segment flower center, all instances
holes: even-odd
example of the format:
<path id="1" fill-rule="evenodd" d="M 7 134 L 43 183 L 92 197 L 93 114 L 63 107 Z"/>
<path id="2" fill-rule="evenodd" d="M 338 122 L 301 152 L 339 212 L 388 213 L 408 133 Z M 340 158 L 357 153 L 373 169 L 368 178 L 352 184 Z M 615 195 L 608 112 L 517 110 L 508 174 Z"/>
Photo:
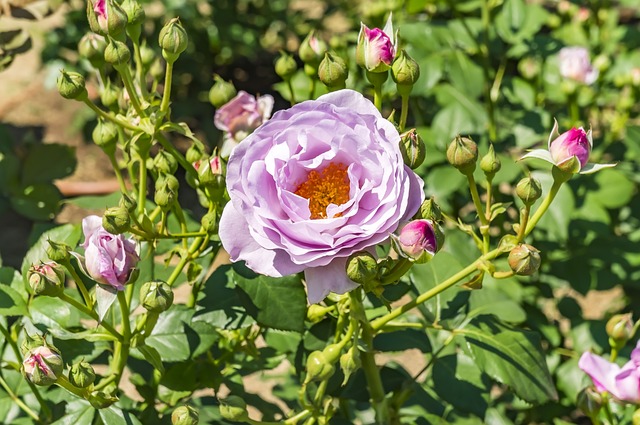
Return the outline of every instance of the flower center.
<path id="1" fill-rule="evenodd" d="M 347 171 L 347 166 L 341 163 L 331 163 L 320 171 L 314 170 L 309 173 L 306 181 L 299 185 L 294 193 L 304 198 L 309 200 L 309 208 L 311 215 L 311 219 L 327 218 L 326 208 L 331 204 L 340 205 L 346 203 L 349 199 L 350 186 Z"/>

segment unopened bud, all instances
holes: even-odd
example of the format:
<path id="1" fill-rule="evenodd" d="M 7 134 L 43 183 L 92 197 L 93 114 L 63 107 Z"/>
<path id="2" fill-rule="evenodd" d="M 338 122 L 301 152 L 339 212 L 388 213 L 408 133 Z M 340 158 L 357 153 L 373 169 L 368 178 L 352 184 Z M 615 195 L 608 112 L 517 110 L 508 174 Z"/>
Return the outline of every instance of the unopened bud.
<path id="1" fill-rule="evenodd" d="M 146 42 L 143 42 L 140 47 L 140 52 L 142 63 L 143 64 L 145 68 L 150 66 L 156 58 L 156 54 L 154 50 L 147 45 Z"/>
<path id="2" fill-rule="evenodd" d="M 87 362 L 81 360 L 71 366 L 69 373 L 69 381 L 75 386 L 79 388 L 86 388 L 93 384 L 95 380 L 96 376 L 95 372 L 92 366 Z"/>
<path id="3" fill-rule="evenodd" d="M 398 254 L 416 263 L 425 263 L 429 261 L 440 248 L 440 244 L 436 235 L 436 228 L 439 227 L 430 220 L 422 219 L 414 220 L 408 223 L 401 228 L 397 236 L 393 236 L 392 240 Z"/>
<path id="4" fill-rule="evenodd" d="M 297 70 L 298 67 L 296 62 L 292 55 L 282 51 L 279 57 L 275 63 L 275 71 L 277 75 L 281 77 L 285 81 L 290 80 Z"/>
<path id="5" fill-rule="evenodd" d="M 207 156 L 204 145 L 200 142 L 194 142 L 187 150 L 185 154 L 186 160 L 191 163 L 195 163 L 203 158 Z"/>
<path id="6" fill-rule="evenodd" d="M 88 60 L 94 68 L 100 68 L 104 63 L 104 52 L 107 45 L 106 40 L 101 35 L 94 33 L 88 33 L 80 39 L 78 46 L 78 52 L 80 56 Z"/>
<path id="7" fill-rule="evenodd" d="M 108 407 L 112 405 L 119 400 L 118 398 L 111 394 L 109 394 L 103 391 L 93 391 L 89 396 L 88 401 L 90 402 L 91 406 L 97 409 L 103 409 Z"/>
<path id="8" fill-rule="evenodd" d="M 459 170 L 463 174 L 467 175 L 472 173 L 475 169 L 478 156 L 477 144 L 472 139 L 460 136 L 456 136 L 449 146 L 446 153 L 448 162 Z"/>
<path id="9" fill-rule="evenodd" d="M 115 66 L 127 64 L 131 58 L 131 54 L 129 49 L 125 43 L 114 39 L 111 39 L 105 50 L 104 57 L 106 62 Z"/>
<path id="10" fill-rule="evenodd" d="M 47 240 L 49 246 L 46 249 L 47 256 L 53 261 L 58 262 L 65 262 L 69 260 L 70 256 L 71 247 L 64 243 L 56 242 L 51 240 Z"/>
<path id="11" fill-rule="evenodd" d="M 102 227 L 109 233 L 116 235 L 124 233 L 130 229 L 130 215 L 126 208 L 118 206 L 109 208 L 105 211 L 102 220 Z"/>
<path id="12" fill-rule="evenodd" d="M 608 335 L 613 347 L 619 349 L 623 347 L 631 337 L 633 333 L 633 328 L 632 315 L 630 314 L 617 314 L 613 316 L 607 321 L 606 328 L 607 335 Z"/>
<path id="13" fill-rule="evenodd" d="M 164 150 L 160 150 L 153 160 L 153 164 L 157 171 L 164 174 L 175 174 L 178 168 L 178 163 L 175 157 L 171 154 Z"/>
<path id="14" fill-rule="evenodd" d="M 118 103 L 118 100 L 120 96 L 120 90 L 114 86 L 108 81 L 100 91 L 100 97 L 102 104 L 106 107 L 111 109 L 116 107 Z"/>
<path id="15" fill-rule="evenodd" d="M 542 188 L 540 182 L 536 179 L 532 177 L 527 177 L 522 179 L 517 183 L 516 188 L 516 195 L 522 200 L 525 205 L 530 206 L 534 204 L 540 197 L 542 193 Z"/>
<path id="16" fill-rule="evenodd" d="M 91 30 L 102 35 L 107 35 L 113 38 L 118 36 L 124 31 L 127 24 L 127 15 L 115 0 L 89 0 L 87 3 L 87 16 Z"/>
<path id="17" fill-rule="evenodd" d="M 209 212 L 204 215 L 201 220 L 201 224 L 204 231 L 210 234 L 215 234 L 218 230 L 218 215 L 216 210 Z"/>
<path id="18" fill-rule="evenodd" d="M 220 401 L 220 413 L 223 418 L 229 420 L 239 422 L 245 422 L 249 418 L 247 409 L 245 401 L 241 398 L 237 396 L 233 395 L 229 395 L 224 399 Z"/>
<path id="19" fill-rule="evenodd" d="M 149 68 L 149 74 L 156 80 L 161 80 L 161 79 L 164 75 L 165 69 L 165 65 L 164 67 L 163 62 L 160 58 L 156 58 L 152 63 L 150 67 Z"/>
<path id="20" fill-rule="evenodd" d="M 344 379 L 342 383 L 342 386 L 346 385 L 350 376 L 355 372 L 361 367 L 361 361 L 357 347 L 354 345 L 344 354 L 340 358 L 340 366 L 342 370 L 344 375 Z"/>
<path id="21" fill-rule="evenodd" d="M 348 76 L 348 68 L 344 60 L 339 56 L 326 52 L 322 61 L 320 62 L 318 70 L 318 78 L 324 85 L 331 89 L 341 89 L 345 88 L 345 83 Z"/>
<path id="22" fill-rule="evenodd" d="M 492 143 L 489 147 L 489 150 L 487 154 L 483 156 L 480 162 L 480 167 L 485 174 L 488 180 L 492 180 L 495 175 L 501 168 L 501 163 L 496 154 Z"/>
<path id="23" fill-rule="evenodd" d="M 509 266 L 517 275 L 526 276 L 532 275 L 539 269 L 541 262 L 541 258 L 538 250 L 533 246 L 526 244 L 521 244 L 512 249 L 509 254 L 508 259 Z"/>
<path id="24" fill-rule="evenodd" d="M 442 219 L 442 214 L 441 210 L 439 206 L 433 198 L 429 198 L 424 201 L 421 205 L 419 211 L 419 218 L 430 220 L 434 222 L 440 222 Z"/>
<path id="25" fill-rule="evenodd" d="M 159 44 L 162 49 L 162 54 L 166 61 L 172 63 L 177 60 L 180 54 L 186 50 L 188 43 L 188 35 L 180 23 L 179 18 L 174 18 L 167 23 L 161 30 L 159 36 Z"/>
<path id="26" fill-rule="evenodd" d="M 335 344 L 330 344 L 325 347 L 322 352 L 326 361 L 331 364 L 336 363 L 340 356 L 342 350 L 341 345 L 333 343 Z"/>
<path id="27" fill-rule="evenodd" d="M 166 311 L 173 304 L 174 295 L 172 289 L 166 282 L 159 280 L 155 280 L 144 283 L 140 289 L 140 301 L 143 307 L 149 311 L 159 313 Z"/>
<path id="28" fill-rule="evenodd" d="M 38 334 L 32 336 L 25 332 L 25 337 L 21 344 L 20 349 L 23 356 L 24 356 L 31 350 L 38 347 L 45 345 L 45 341 L 43 336 Z"/>
<path id="29" fill-rule="evenodd" d="M 57 88 L 62 97 L 68 99 L 72 99 L 80 101 L 84 101 L 89 97 L 85 85 L 85 80 L 83 76 L 76 72 L 68 72 L 61 69 L 61 74 L 57 80 Z"/>
<path id="30" fill-rule="evenodd" d="M 426 155 L 426 149 L 424 141 L 417 132 L 416 129 L 412 129 L 400 135 L 401 138 L 400 143 L 400 149 L 404 163 L 412 169 L 416 169 L 418 167 L 424 162 Z"/>
<path id="31" fill-rule="evenodd" d="M 397 56 L 391 66 L 391 75 L 394 82 L 396 83 L 398 92 L 401 96 L 409 95 L 413 86 L 419 78 L 420 74 L 420 69 L 418 63 L 406 53 L 406 52 L 403 48 Z"/>
<path id="32" fill-rule="evenodd" d="M 327 309 L 324 307 L 316 304 L 312 304 L 308 306 L 306 318 L 311 322 L 314 323 L 320 322 L 325 317 L 327 313 Z"/>
<path id="33" fill-rule="evenodd" d="M 322 351 L 312 351 L 307 358 L 306 368 L 307 372 L 305 382 L 322 381 L 327 379 L 332 376 L 335 371 L 334 367 L 326 358 Z"/>
<path id="34" fill-rule="evenodd" d="M 601 394 L 592 387 L 587 387 L 579 392 L 577 396 L 576 404 L 579 410 L 589 417 L 593 417 L 597 415 L 601 409 L 603 400 Z"/>
<path id="35" fill-rule="evenodd" d="M 541 64 L 539 60 L 535 58 L 531 57 L 526 57 L 519 61 L 517 68 L 520 73 L 525 79 L 532 80 L 540 74 L 541 68 Z"/>
<path id="36" fill-rule="evenodd" d="M 305 38 L 300 45 L 298 53 L 302 61 L 313 68 L 316 69 L 322 59 L 327 48 L 326 43 L 315 35 L 315 31 L 311 31 Z"/>
<path id="37" fill-rule="evenodd" d="M 121 199 L 120 200 L 119 205 L 120 207 L 125 209 L 130 213 L 134 211 L 137 207 L 137 201 L 133 198 L 127 195 L 128 194 L 123 194 Z"/>
<path id="38" fill-rule="evenodd" d="M 373 280 L 376 280 L 378 276 L 378 266 L 376 258 L 373 255 L 366 251 L 360 251 L 351 255 L 347 260 L 346 269 L 347 276 L 354 282 L 362 284 L 366 284 Z"/>
<path id="39" fill-rule="evenodd" d="M 170 209 L 173 204 L 177 199 L 179 184 L 178 180 L 172 175 L 164 175 L 163 178 L 159 178 L 156 182 L 154 200 L 156 204 L 164 210 Z"/>
<path id="40" fill-rule="evenodd" d="M 26 354 L 22 364 L 22 373 L 28 380 L 37 385 L 43 386 L 47 386 L 56 382 L 63 370 L 63 361 L 59 351 L 54 347 L 44 345 L 32 349 Z"/>
<path id="41" fill-rule="evenodd" d="M 145 18 L 145 12 L 141 5 L 135 0 L 124 0 L 121 5 L 121 6 L 127 17 L 128 26 L 137 25 L 141 25 Z"/>
<path id="42" fill-rule="evenodd" d="M 214 83 L 209 92 L 209 100 L 212 105 L 217 108 L 222 106 L 227 103 L 237 95 L 237 91 L 233 83 L 229 81 L 225 81 L 223 78 L 218 75 L 214 75 Z"/>
<path id="43" fill-rule="evenodd" d="M 118 128 L 116 124 L 110 121 L 99 119 L 97 124 L 92 133 L 92 138 L 95 144 L 103 149 L 107 154 L 112 155 L 115 151 L 116 145 L 118 138 Z"/>
<path id="44" fill-rule="evenodd" d="M 46 262 L 48 263 L 35 264 L 30 267 L 28 273 L 28 278 L 29 286 L 35 295 L 56 296 L 62 293 L 64 289 L 65 273 L 63 267 L 54 262 Z"/>

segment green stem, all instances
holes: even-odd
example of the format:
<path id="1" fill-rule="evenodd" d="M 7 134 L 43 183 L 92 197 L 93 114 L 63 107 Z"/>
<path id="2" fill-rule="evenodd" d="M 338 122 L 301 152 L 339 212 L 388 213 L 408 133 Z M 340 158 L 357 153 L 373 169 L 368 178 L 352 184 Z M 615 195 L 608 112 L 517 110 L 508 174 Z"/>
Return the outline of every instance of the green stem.
<path id="1" fill-rule="evenodd" d="M 113 67 L 119 72 L 130 99 L 132 105 L 140 117 L 144 117 L 146 116 L 141 106 L 141 104 L 134 86 L 132 77 L 128 65 L 117 65 Z"/>
<path id="2" fill-rule="evenodd" d="M 491 27 L 490 7 L 489 0 L 484 0 L 482 3 L 481 13 L 482 29 L 482 45 L 480 50 L 482 55 L 484 65 L 483 69 L 485 80 L 485 101 L 488 118 L 488 130 L 490 141 L 497 141 L 497 130 L 495 114 L 495 106 L 492 98 L 491 87 L 489 81 L 491 80 L 490 75 L 490 71 L 492 68 L 490 58 L 490 51 L 489 34 Z"/>
<path id="3" fill-rule="evenodd" d="M 80 276 L 76 273 L 75 269 L 69 260 L 59 262 L 65 267 L 72 278 L 75 282 L 78 289 L 85 303 L 89 310 L 93 310 L 93 302 L 91 297 L 83 281 Z"/>
<path id="4" fill-rule="evenodd" d="M 541 204 L 530 219 L 528 223 L 524 232 L 524 237 L 530 234 L 533 229 L 547 210 L 556 196 L 559 190 L 563 183 L 567 181 L 571 177 L 555 172 L 555 166 L 554 169 L 554 180 L 551 188 L 549 192 Z"/>
<path id="5" fill-rule="evenodd" d="M 4 379 L 0 375 L 0 386 L 2 386 L 5 391 L 9 396 L 13 402 L 17 405 L 29 416 L 38 423 L 42 423 L 38 415 L 21 400 L 11 389 Z"/>
<path id="6" fill-rule="evenodd" d="M 156 235 L 155 238 L 160 239 L 171 239 L 186 238 L 201 237 L 205 237 L 208 233 L 203 231 L 197 231 L 199 232 L 195 232 L 173 233 L 168 233 L 165 235 Z"/>
<path id="7" fill-rule="evenodd" d="M 405 258 L 401 258 L 394 266 L 389 272 L 383 275 L 381 281 L 383 285 L 395 282 L 405 275 L 408 270 L 413 266 L 412 262 Z"/>
<path id="8" fill-rule="evenodd" d="M 196 181 L 198 181 L 198 175 L 193 165 L 187 161 L 185 157 L 158 131 L 155 136 L 157 140 L 161 145 L 164 149 L 176 158 L 178 162 L 192 178 Z"/>
<path id="9" fill-rule="evenodd" d="M 110 324 L 104 321 L 100 322 L 98 314 L 73 298 L 64 293 L 60 294 L 58 298 L 74 307 L 81 312 L 87 315 L 98 322 L 105 330 L 115 337 L 117 341 L 122 341 L 123 337 L 120 333 L 113 328 Z"/>
<path id="10" fill-rule="evenodd" d="M 146 155 L 140 157 L 139 166 L 138 196 L 137 211 L 137 216 L 142 216 L 145 212 L 145 208 L 147 193 L 147 176 L 146 159 Z"/>
<path id="11" fill-rule="evenodd" d="M 573 126 L 577 126 L 577 124 L 580 120 L 580 116 L 579 107 L 577 99 L 577 93 L 578 92 L 574 91 L 568 95 L 570 118 Z"/>
<path id="12" fill-rule="evenodd" d="M 173 61 L 166 60 L 165 81 L 162 100 L 160 108 L 160 113 L 166 113 L 168 109 L 171 95 L 171 90 L 173 71 Z"/>
<path id="13" fill-rule="evenodd" d="M 524 209 L 523 207 L 520 223 L 520 224 L 517 236 L 517 242 L 519 243 L 523 241 L 525 237 L 525 233 L 528 225 L 531 205 L 525 205 Z"/>
<path id="14" fill-rule="evenodd" d="M 316 80 L 314 77 L 310 77 L 311 82 L 310 83 L 310 88 L 309 99 L 314 99 L 316 87 Z"/>
<path id="15" fill-rule="evenodd" d="M 170 277 L 167 280 L 168 285 L 171 286 L 173 285 L 179 276 L 186 264 L 190 261 L 192 256 L 198 249 L 203 242 L 204 238 L 200 237 L 194 240 L 191 245 L 188 251 L 187 255 L 181 258 L 179 263 L 176 266 Z"/>
<path id="16" fill-rule="evenodd" d="M 134 53 L 134 59 L 136 63 L 136 77 L 138 81 L 143 96 L 146 95 L 146 90 L 147 90 L 145 78 L 143 61 L 142 60 L 140 46 L 138 41 L 133 41 Z"/>
<path id="17" fill-rule="evenodd" d="M 121 341 L 116 342 L 114 353 L 114 359 L 113 359 L 116 369 L 116 376 L 115 380 L 117 386 L 118 385 L 122 377 L 123 372 L 127 362 L 129 354 L 131 333 L 130 324 L 130 319 L 129 317 L 130 313 L 125 294 L 123 291 L 118 291 L 117 296 L 118 302 L 120 307 L 123 337 Z"/>
<path id="18" fill-rule="evenodd" d="M 482 225 L 489 226 L 489 221 L 484 213 L 484 209 L 482 205 L 476 183 L 472 171 L 466 174 L 470 187 L 470 191 L 472 198 L 474 204 L 479 218 Z"/>
<path id="19" fill-rule="evenodd" d="M 373 86 L 374 90 L 374 104 L 379 111 L 383 110 L 382 109 L 382 87 L 384 83 L 388 77 L 388 71 L 377 73 L 366 71 L 365 73 L 368 80 Z"/>
<path id="20" fill-rule="evenodd" d="M 107 154 L 111 163 L 113 169 L 120 187 L 121 192 L 126 195 L 127 191 L 127 190 L 125 182 L 120 169 L 117 163 L 117 161 L 115 157 L 115 154 L 111 153 L 112 154 Z"/>
<path id="21" fill-rule="evenodd" d="M 94 103 L 85 98 L 84 103 L 88 106 L 99 116 L 115 123 L 122 127 L 132 131 L 137 132 L 141 130 L 137 127 L 108 113 L 97 107 Z"/>
<path id="22" fill-rule="evenodd" d="M 58 380 L 57 379 L 56 384 L 65 389 L 71 393 L 81 398 L 85 399 L 86 397 L 86 390 L 84 390 L 74 386 L 64 375 L 59 375 Z"/>
<path id="23" fill-rule="evenodd" d="M 389 423 L 390 414 L 381 377 L 380 372 L 376 364 L 373 349 L 373 339 L 375 331 L 371 323 L 367 321 L 363 321 L 360 328 L 362 341 L 366 348 L 360 351 L 363 372 L 364 372 L 368 387 L 372 406 L 375 412 L 376 420 L 376 424 L 385 425 Z M 360 299 L 361 293 L 360 289 L 349 292 L 352 309 L 363 311 L 363 306 Z M 357 316 L 364 316 L 363 313 Z"/>
<path id="24" fill-rule="evenodd" d="M 457 282 L 473 272 L 485 261 L 489 261 L 495 259 L 503 253 L 503 249 L 497 248 L 480 257 L 474 262 L 447 279 L 430 290 L 420 295 L 406 304 L 395 309 L 383 316 L 371 322 L 371 326 L 374 331 L 378 331 L 387 323 L 419 305 L 427 301 L 457 283 Z"/>
<path id="25" fill-rule="evenodd" d="M 290 100 L 291 106 L 295 105 L 296 101 L 295 100 L 295 95 L 293 87 L 291 80 L 291 78 L 290 78 L 288 79 L 287 80 L 287 84 L 290 94 Z"/>
<path id="26" fill-rule="evenodd" d="M 405 128 L 408 115 L 409 103 L 409 95 L 407 94 L 401 96 L 402 106 L 400 119 L 399 126 L 400 132 L 403 132 Z"/>

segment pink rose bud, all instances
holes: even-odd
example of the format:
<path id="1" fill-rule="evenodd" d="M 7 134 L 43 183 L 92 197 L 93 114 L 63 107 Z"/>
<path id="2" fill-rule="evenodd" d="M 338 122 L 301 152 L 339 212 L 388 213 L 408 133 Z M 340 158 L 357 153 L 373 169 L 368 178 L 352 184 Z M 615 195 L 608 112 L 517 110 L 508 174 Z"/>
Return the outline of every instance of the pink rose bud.
<path id="1" fill-rule="evenodd" d="M 256 97 L 252 96 L 244 91 L 240 91 L 235 97 L 216 111 L 214 119 L 214 123 L 217 128 L 225 132 L 224 143 L 221 150 L 221 156 L 228 157 L 235 145 L 245 138 L 270 117 L 274 102 L 273 96 L 267 95 Z"/>
<path id="2" fill-rule="evenodd" d="M 82 223 L 85 240 L 82 246 L 85 250 L 85 265 L 88 275 L 100 284 L 112 286 L 117 290 L 123 290 L 139 260 L 134 240 L 125 238 L 123 234 L 115 235 L 108 232 L 102 227 L 102 218 L 93 215 L 85 218 Z"/>
<path id="3" fill-rule="evenodd" d="M 90 26 L 93 31 L 102 35 L 116 36 L 124 31 L 128 20 L 126 12 L 113 0 L 88 0 L 87 7 L 87 14 Z"/>
<path id="4" fill-rule="evenodd" d="M 565 47 L 559 51 L 559 70 L 562 77 L 576 81 L 581 83 L 590 85 L 596 80 L 599 74 L 598 70 L 593 67 L 590 61 L 589 52 L 585 47 Z"/>
<path id="5" fill-rule="evenodd" d="M 428 262 L 438 250 L 438 243 L 436 235 L 436 230 L 432 221 L 424 219 L 418 219 L 410 222 L 401 228 L 399 234 L 395 239 L 398 247 L 404 255 L 413 261 L 420 263 Z"/>
<path id="6" fill-rule="evenodd" d="M 389 69 L 396 55 L 396 46 L 397 38 L 393 31 L 392 20 L 390 15 L 385 26 L 382 30 L 378 28 L 370 29 L 362 23 L 358 39 L 356 50 L 356 62 L 370 72 L 384 72 Z"/>
<path id="7" fill-rule="evenodd" d="M 63 362 L 60 354 L 57 349 L 45 345 L 31 349 L 25 356 L 22 367 L 22 372 L 27 379 L 35 384 L 44 386 L 54 384 L 62 372 L 63 368 Z"/>
<path id="8" fill-rule="evenodd" d="M 567 164 L 574 156 L 579 163 L 579 169 L 583 168 L 587 163 L 591 149 L 591 144 L 586 133 L 583 128 L 573 128 L 560 135 L 550 143 L 549 149 L 551 156 L 555 163 L 559 168 L 563 169 L 563 164 Z"/>
<path id="9" fill-rule="evenodd" d="M 35 295 L 57 296 L 58 294 L 62 293 L 64 289 L 65 273 L 63 268 L 58 264 L 54 262 L 47 262 L 45 263 L 32 265 L 29 270 L 28 275 L 29 286 L 33 291 Z"/>

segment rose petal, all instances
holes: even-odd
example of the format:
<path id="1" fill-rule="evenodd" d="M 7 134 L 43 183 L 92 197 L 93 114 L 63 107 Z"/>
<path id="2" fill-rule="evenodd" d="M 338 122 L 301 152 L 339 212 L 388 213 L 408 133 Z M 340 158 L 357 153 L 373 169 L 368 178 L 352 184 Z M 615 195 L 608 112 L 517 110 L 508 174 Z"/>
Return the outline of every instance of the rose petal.
<path id="1" fill-rule="evenodd" d="M 309 303 L 317 303 L 321 301 L 331 292 L 342 294 L 356 288 L 358 284 L 350 280 L 346 274 L 346 258 L 337 258 L 326 266 L 309 268 L 305 269 L 305 277 L 307 292 Z"/>

